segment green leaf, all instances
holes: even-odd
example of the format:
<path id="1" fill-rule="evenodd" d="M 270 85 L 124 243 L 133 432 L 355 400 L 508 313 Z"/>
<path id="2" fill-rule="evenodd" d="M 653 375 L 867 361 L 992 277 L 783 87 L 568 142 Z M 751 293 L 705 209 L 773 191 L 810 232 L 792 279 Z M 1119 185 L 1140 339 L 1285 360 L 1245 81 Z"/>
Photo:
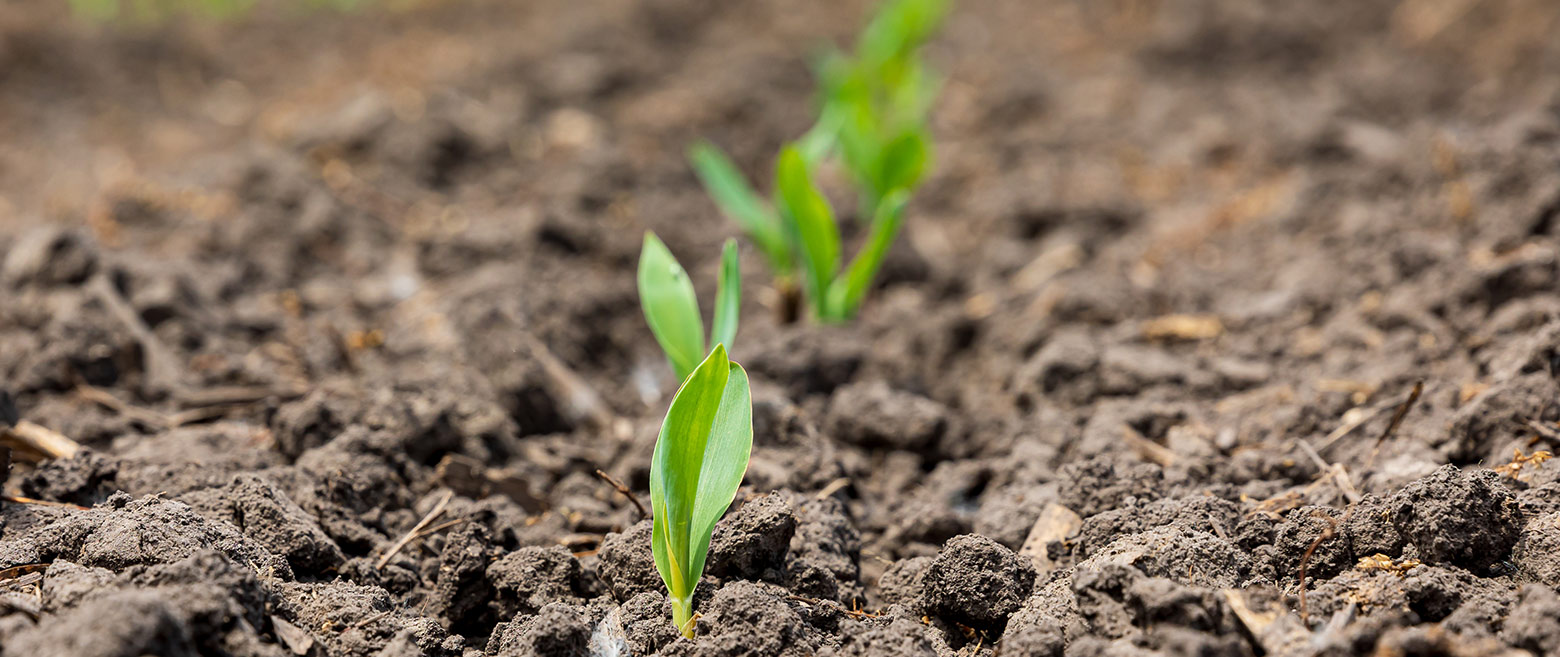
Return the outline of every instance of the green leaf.
<path id="1" fill-rule="evenodd" d="M 651 464 L 650 485 L 653 519 L 652 550 L 656 566 L 673 600 L 675 625 L 685 628 L 691 608 L 692 596 L 703 570 L 714 525 L 727 510 L 746 471 L 752 447 L 751 399 L 746 371 L 728 360 L 725 348 L 718 344 L 707 358 L 686 379 L 671 403 L 655 446 Z"/>
<path id="2" fill-rule="evenodd" d="M 691 146 L 687 156 L 707 192 L 726 216 L 740 225 L 765 255 L 777 275 L 787 274 L 792 267 L 791 254 L 778 218 L 772 208 L 755 192 L 735 166 L 718 148 L 708 142 L 700 141 Z"/>
<path id="3" fill-rule="evenodd" d="M 876 182 L 876 192 L 881 195 L 897 189 L 911 189 L 915 187 L 926 170 L 930 155 L 930 144 L 929 139 L 924 128 L 905 132 L 885 145 L 878 162 L 879 171 Z"/>
<path id="4" fill-rule="evenodd" d="M 825 159 L 834 148 L 843 117 L 839 102 L 833 99 L 825 101 L 817 121 L 797 142 L 805 160 L 810 163 L 818 163 Z"/>
<path id="5" fill-rule="evenodd" d="M 703 571 L 714 527 L 730 506 L 745 474 L 750 459 L 753 436 L 749 380 L 744 369 L 736 363 L 730 363 L 728 376 L 718 411 L 712 424 L 703 459 L 703 470 L 694 506 L 690 550 L 693 555 L 692 572 L 697 578 Z"/>
<path id="6" fill-rule="evenodd" d="M 738 248 L 736 241 L 729 238 L 724 245 L 719 276 L 717 283 L 717 293 L 711 331 L 711 344 L 724 345 L 729 353 L 732 348 L 738 325 L 741 291 L 741 277 Z"/>
<path id="7" fill-rule="evenodd" d="M 701 315 L 693 286 L 686 272 L 666 246 L 652 232 L 647 232 L 643 243 L 638 272 L 638 285 L 642 309 L 652 332 L 670 361 L 680 380 L 685 379 L 704 357 L 705 346 Z"/>
<path id="8" fill-rule="evenodd" d="M 881 6 L 863 31 L 858 41 L 858 56 L 866 66 L 873 68 L 882 67 L 894 59 L 906 56 L 925 42 L 938 27 L 950 8 L 950 0 L 891 0 Z"/>
<path id="9" fill-rule="evenodd" d="M 840 320 L 851 318 L 856 314 L 902 224 L 905 207 L 908 201 L 908 191 L 901 189 L 889 194 L 879 205 L 867 242 L 852 261 L 843 276 L 833 282 L 829 290 L 828 311 L 827 319 Z"/>
<path id="10" fill-rule="evenodd" d="M 878 119 L 864 96 L 848 96 L 846 101 L 842 101 L 842 118 L 838 136 L 841 158 L 857 186 L 875 187 L 881 166 L 882 145 L 878 134 Z"/>
<path id="11" fill-rule="evenodd" d="M 809 296 L 819 313 L 823 310 L 824 295 L 838 268 L 840 256 L 840 238 L 831 207 L 812 181 L 806 162 L 796 145 L 787 145 L 781 152 L 777 166 L 777 190 L 783 215 L 796 243 L 805 274 L 804 281 Z"/>
<path id="12" fill-rule="evenodd" d="M 820 88 L 819 115 L 813 126 L 796 142 L 808 164 L 816 164 L 828 157 L 835 146 L 846 103 L 847 88 L 854 76 L 854 62 L 842 52 L 831 48 L 820 53 L 814 63 L 814 71 Z"/>

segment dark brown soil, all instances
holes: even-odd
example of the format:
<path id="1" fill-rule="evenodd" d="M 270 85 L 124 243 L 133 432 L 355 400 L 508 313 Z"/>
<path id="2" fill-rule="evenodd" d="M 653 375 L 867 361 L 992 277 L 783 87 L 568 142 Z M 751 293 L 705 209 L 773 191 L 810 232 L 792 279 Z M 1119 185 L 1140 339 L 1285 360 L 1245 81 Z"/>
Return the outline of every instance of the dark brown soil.
<path id="1" fill-rule="evenodd" d="M 0 422 L 46 426 L 86 447 L 72 459 L 17 455 L 0 504 L 0 653 L 3 657 L 752 655 L 1560 655 L 1560 462 L 1514 464 L 1513 456 L 1560 448 L 1560 4 L 1542 0 L 1289 2 L 1274 0 L 961 0 L 929 54 L 948 77 L 935 117 L 939 161 L 860 320 L 844 326 L 781 325 L 758 255 L 745 245 L 745 310 L 734 356 L 753 373 L 755 450 L 739 502 L 716 529 L 693 641 L 678 636 L 650 552 L 650 523 L 596 469 L 646 495 L 650 452 L 674 381 L 638 310 L 633 269 L 643 230 L 655 229 L 705 286 L 732 226 L 719 217 L 682 159 L 695 137 L 720 142 L 748 173 L 766 178 L 771 155 L 810 123 L 808 48 L 854 31 L 868 3 L 585 0 L 459 3 L 343 16 L 265 13 L 246 23 L 107 30 L 73 24 L 52 2 L 29 0 L 0 6 Z"/>

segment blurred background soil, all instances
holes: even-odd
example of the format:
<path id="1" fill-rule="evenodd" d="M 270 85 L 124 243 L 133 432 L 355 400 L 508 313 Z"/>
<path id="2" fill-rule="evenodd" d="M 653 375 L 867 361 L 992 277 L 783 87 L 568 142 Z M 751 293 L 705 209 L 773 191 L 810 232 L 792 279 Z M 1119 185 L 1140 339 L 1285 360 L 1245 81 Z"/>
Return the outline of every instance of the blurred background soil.
<path id="1" fill-rule="evenodd" d="M 711 138 L 754 179 L 767 182 L 775 151 L 812 122 L 810 54 L 857 32 L 870 2 L 545 0 L 412 2 L 339 12 L 263 4 L 242 19 L 93 23 L 48 0 L 0 4 L 0 377 L 20 419 L 63 433 L 87 449 L 74 459 L 21 458 L 4 491 L 44 502 L 0 506 L 0 655 L 311 654 L 546 654 L 545 646 L 578 646 L 612 618 L 638 654 L 991 654 L 1114 654 L 1111 649 L 1201 653 L 1476 654 L 1559 651 L 1560 468 L 1529 462 L 1560 442 L 1560 4 L 1543 0 L 961 0 L 927 54 L 948 80 L 933 117 L 938 161 L 859 321 L 838 327 L 780 324 L 758 255 L 745 243 L 745 307 L 734 356 L 753 372 L 757 445 L 739 505 L 717 530 L 698 641 L 669 637 L 644 521 L 594 470 L 601 468 L 641 494 L 671 375 L 639 312 L 632 271 L 644 229 L 658 231 L 709 299 L 719 243 L 736 232 L 705 197 L 683 158 L 691 140 Z"/>

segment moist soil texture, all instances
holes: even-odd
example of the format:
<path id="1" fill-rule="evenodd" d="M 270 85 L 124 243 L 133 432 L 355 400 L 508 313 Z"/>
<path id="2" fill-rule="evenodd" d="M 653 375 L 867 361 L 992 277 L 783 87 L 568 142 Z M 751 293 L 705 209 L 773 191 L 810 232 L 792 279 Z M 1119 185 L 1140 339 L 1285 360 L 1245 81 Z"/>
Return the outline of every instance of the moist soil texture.
<path id="1" fill-rule="evenodd" d="M 839 326 L 787 323 L 758 253 L 744 242 L 744 311 L 733 354 L 753 376 L 755 448 L 737 503 L 715 529 L 691 640 L 673 629 L 644 514 L 652 448 L 675 382 L 639 311 L 633 271 L 644 230 L 656 230 L 711 299 L 721 242 L 734 234 L 685 165 L 684 148 L 699 137 L 721 144 L 748 175 L 767 181 L 778 145 L 805 132 L 813 113 L 809 57 L 822 42 L 844 43 L 868 14 L 868 2 L 556 0 L 440 3 L 305 15 L 265 11 L 242 21 L 88 27 L 45 0 L 18 0 L 0 11 L 0 424 L 14 448 L 0 508 L 0 657 L 963 656 L 1560 655 L 1560 462 L 1542 463 L 1560 441 L 1560 5 L 1545 0 L 1292 2 L 1272 0 L 960 0 L 926 54 L 946 78 L 933 116 L 937 162 L 859 319 Z M 81 446 L 30 450 L 42 428 Z M 837 171 L 824 173 L 837 207 L 852 207 Z M 864 237 L 844 212 L 848 245 Z"/>

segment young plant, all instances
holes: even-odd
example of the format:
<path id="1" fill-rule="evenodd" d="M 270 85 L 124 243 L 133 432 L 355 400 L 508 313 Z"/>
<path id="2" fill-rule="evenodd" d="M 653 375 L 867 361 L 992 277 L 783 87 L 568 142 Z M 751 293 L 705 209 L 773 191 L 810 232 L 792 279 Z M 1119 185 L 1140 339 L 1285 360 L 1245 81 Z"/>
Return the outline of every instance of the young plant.
<path id="1" fill-rule="evenodd" d="M 686 380 L 714 346 L 724 345 L 730 350 L 737 330 L 740 301 L 740 269 L 736 242 L 728 239 L 723 250 L 709 344 L 705 342 L 702 316 L 693 286 L 685 270 L 665 245 L 652 232 L 646 232 L 638 268 L 638 287 L 642 309 L 652 332 L 668 358 L 680 381 Z"/>
<path id="2" fill-rule="evenodd" d="M 777 278 L 790 277 L 793 267 L 790 245 L 783 232 L 778 216 L 770 204 L 757 193 L 727 156 L 717 147 L 707 141 L 699 141 L 689 148 L 688 157 L 699 179 L 722 213 L 735 222 L 746 232 L 765 257 Z"/>
<path id="3" fill-rule="evenodd" d="M 729 361 L 724 346 L 719 344 L 687 377 L 671 403 L 655 445 L 650 474 L 650 490 L 653 514 L 652 548 L 656 567 L 667 587 L 672 604 L 674 624 L 685 637 L 693 638 L 693 595 L 704 568 L 714 525 L 729 507 L 748 467 L 753 435 L 748 377 L 740 365 Z"/>
<path id="4" fill-rule="evenodd" d="M 932 150 L 927 114 L 940 84 L 920 59 L 920 51 L 946 15 L 951 0 L 887 0 L 860 35 L 854 54 L 828 53 L 817 67 L 822 89 L 819 117 L 812 128 L 778 157 L 773 205 L 765 201 L 718 148 L 704 141 L 693 145 L 688 154 L 694 170 L 722 212 L 741 226 L 767 258 L 781 295 L 783 322 L 796 318 L 798 278 L 816 320 L 828 323 L 854 317 L 901 224 L 904 205 L 931 166 Z M 816 189 L 810 171 L 835 155 L 859 193 L 858 219 L 870 227 L 863 250 L 842 274 L 840 270 L 840 237 L 832 209 Z"/>
<path id="5" fill-rule="evenodd" d="M 824 93 L 819 123 L 802 139 L 804 153 L 814 162 L 836 146 L 847 171 L 862 192 L 862 219 L 873 217 L 876 205 L 895 189 L 914 189 L 930 161 L 930 136 L 925 121 L 940 84 L 920 58 L 920 49 L 939 26 L 949 7 L 949 0 L 893 0 L 884 4 L 861 34 L 854 57 L 837 52 L 826 54 L 817 66 Z"/>
<path id="6" fill-rule="evenodd" d="M 844 271 L 840 271 L 841 239 L 831 206 L 815 185 L 806 160 L 797 146 L 789 145 L 782 150 L 776 170 L 776 186 L 782 220 L 796 248 L 806 292 L 816 319 L 825 322 L 843 321 L 854 317 L 902 224 L 903 212 L 908 199 L 908 191 L 902 189 L 892 190 L 874 209 L 866 242 Z"/>

